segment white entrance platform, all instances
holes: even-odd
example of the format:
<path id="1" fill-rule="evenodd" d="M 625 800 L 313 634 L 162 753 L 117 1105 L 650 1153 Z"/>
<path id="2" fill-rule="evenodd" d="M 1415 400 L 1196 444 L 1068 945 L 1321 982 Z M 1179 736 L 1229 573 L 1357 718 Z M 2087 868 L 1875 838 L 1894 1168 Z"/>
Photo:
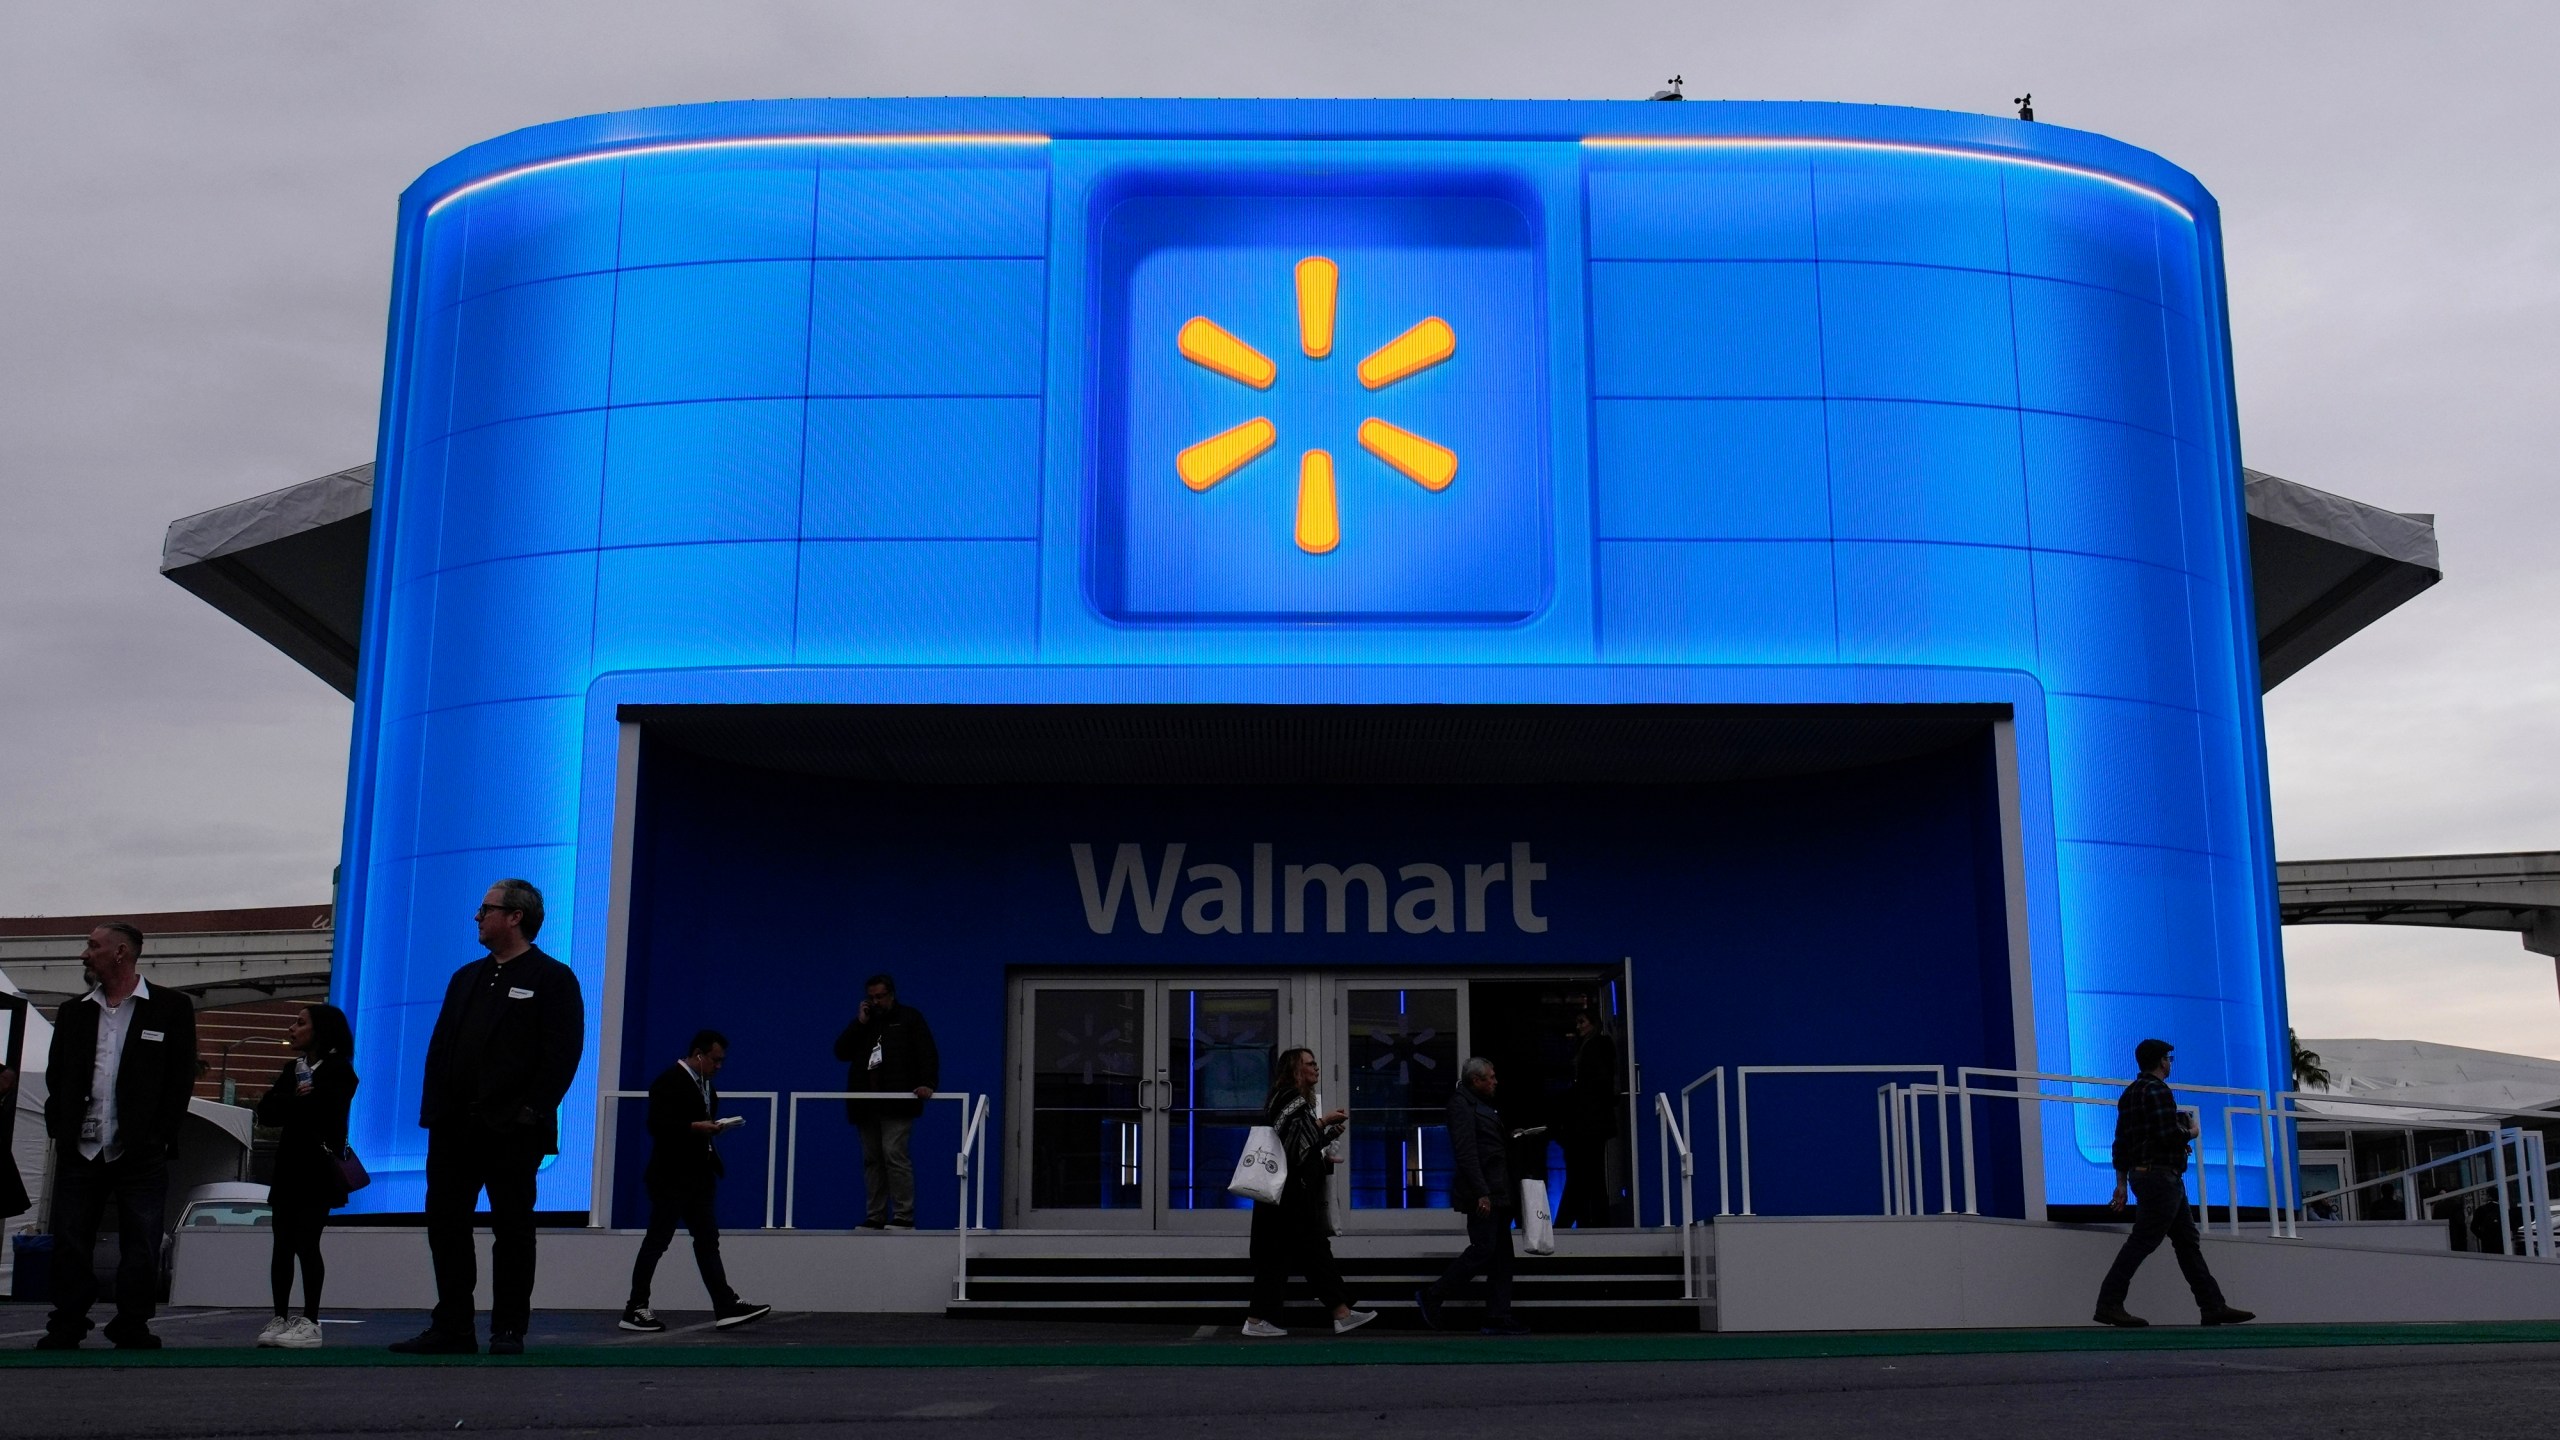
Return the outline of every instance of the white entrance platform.
<path id="1" fill-rule="evenodd" d="M 950 1305 L 959 1264 L 958 1240 L 951 1230 L 908 1232 L 761 1230 L 723 1234 L 722 1254 L 732 1287 L 747 1299 L 789 1310 L 834 1312 L 941 1313 Z M 334 1309 L 429 1309 L 434 1288 L 425 1231 L 419 1227 L 333 1227 L 324 1234 L 325 1302 Z M 642 1232 L 637 1230 L 542 1230 L 537 1238 L 536 1309 L 618 1310 L 624 1303 Z M 181 1231 L 175 1256 L 171 1304 L 204 1306 L 267 1306 L 270 1232 L 246 1227 Z M 688 1238 L 681 1232 L 656 1269 L 651 1304 L 662 1311 L 706 1311 L 711 1307 L 696 1271 Z M 490 1299 L 489 1235 L 477 1233 L 480 1258 L 478 1304 L 485 1309 Z M 973 1252 L 987 1238 L 971 1236 Z"/>
<path id="2" fill-rule="evenodd" d="M 1976 1217 L 1937 1216 L 1903 1219 L 1722 1217 L 1714 1224 L 1715 1326 L 1725 1332 L 2069 1327 L 2089 1325 L 2099 1283 L 2123 1242 L 2125 1227 L 2049 1224 Z M 2411 1234 L 2360 1235 L 2354 1230 L 2298 1240 L 2216 1235 L 2204 1241 L 2205 1256 L 2229 1302 L 2277 1323 L 2407 1323 L 2560 1319 L 2560 1263 L 2449 1251 L 2439 1224 L 2433 1251 L 2413 1250 Z M 2166 1244 L 2142 1266 L 2127 1308 L 2157 1324 L 2194 1325 L 2197 1312 Z"/>

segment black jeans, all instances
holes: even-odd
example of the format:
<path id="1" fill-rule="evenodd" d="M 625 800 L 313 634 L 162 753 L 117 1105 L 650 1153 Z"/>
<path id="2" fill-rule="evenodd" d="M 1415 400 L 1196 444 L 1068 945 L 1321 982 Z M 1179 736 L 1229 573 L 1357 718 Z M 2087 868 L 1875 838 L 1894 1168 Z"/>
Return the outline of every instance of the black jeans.
<path id="1" fill-rule="evenodd" d="M 473 1232 L 480 1193 L 486 1189 L 493 1240 L 491 1331 L 522 1333 L 528 1324 L 535 1273 L 534 1208 L 542 1142 L 529 1131 L 493 1131 L 465 1123 L 431 1129 L 426 1170 L 426 1219 L 437 1292 L 431 1328 L 456 1336 L 473 1335 L 474 1297 L 479 1272 Z"/>
<path id="2" fill-rule="evenodd" d="M 167 1161 L 157 1146 L 146 1154 L 128 1153 L 113 1161 L 86 1159 L 75 1146 L 59 1147 L 52 1207 L 54 1305 L 46 1327 L 52 1334 L 78 1339 L 90 1330 L 89 1313 L 97 1297 L 94 1250 L 100 1223 L 111 1206 L 115 1212 L 119 1242 L 119 1260 L 115 1283 L 116 1318 L 105 1327 L 110 1338 L 146 1333 L 155 1309 L 164 1232 Z"/>
<path id="3" fill-rule="evenodd" d="M 714 1206 L 716 1186 L 707 1180 L 692 1185 L 650 1186 L 651 1219 L 635 1262 L 627 1308 L 647 1309 L 655 1270 L 668 1249 L 680 1222 L 690 1235 L 697 1268 L 716 1313 L 737 1303 L 737 1295 L 726 1282 Z"/>
<path id="4" fill-rule="evenodd" d="M 271 1289 L 274 1313 L 279 1316 L 289 1315 L 291 1287 L 298 1261 L 303 1280 L 304 1316 L 318 1320 L 326 1269 L 321 1255 L 321 1239 L 330 1211 L 318 1197 L 287 1194 L 272 1199 Z"/>
<path id="5" fill-rule="evenodd" d="M 2182 1174 L 2163 1170 L 2141 1170 L 2130 1173 L 2129 1183 L 2137 1206 L 2132 1230 L 2102 1284 L 2097 1303 L 2099 1308 L 2122 1307 L 2137 1269 L 2166 1237 L 2201 1312 L 2222 1308 L 2225 1300 L 2201 1253 L 2198 1231 L 2189 1212 Z"/>
<path id="6" fill-rule="evenodd" d="M 1330 1246 L 1322 1199 L 1293 1197 L 1280 1205 L 1254 1204 L 1248 1250 L 1254 1279 L 1246 1315 L 1277 1324 L 1285 1307 L 1289 1280 L 1294 1275 L 1303 1275 L 1327 1314 L 1349 1303 L 1347 1289 Z"/>
<path id="7" fill-rule="evenodd" d="M 1469 1244 L 1442 1276 L 1425 1290 L 1433 1302 L 1442 1302 L 1480 1273 L 1486 1278 L 1486 1317 L 1489 1322 L 1502 1322 L 1511 1317 L 1511 1289 L 1514 1265 L 1511 1215 L 1498 1211 L 1490 1215 L 1470 1213 L 1465 1217 Z"/>

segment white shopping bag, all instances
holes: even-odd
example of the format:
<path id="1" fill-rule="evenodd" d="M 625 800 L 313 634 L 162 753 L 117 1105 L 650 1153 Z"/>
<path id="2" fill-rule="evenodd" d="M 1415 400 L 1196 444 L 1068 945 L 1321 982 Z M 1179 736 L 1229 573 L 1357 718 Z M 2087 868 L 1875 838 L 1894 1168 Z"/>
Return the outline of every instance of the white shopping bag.
<path id="1" fill-rule="evenodd" d="M 1555 1251 L 1554 1231 L 1545 1182 L 1537 1178 L 1520 1181 L 1520 1223 L 1523 1239 L 1523 1249 L 1531 1255 L 1552 1255 Z"/>
<path id="2" fill-rule="evenodd" d="M 1251 1131 L 1228 1188 L 1229 1193 L 1262 1202 L 1277 1204 L 1281 1199 L 1288 1172 L 1288 1162 L 1284 1149 L 1271 1126 L 1255 1126 Z"/>

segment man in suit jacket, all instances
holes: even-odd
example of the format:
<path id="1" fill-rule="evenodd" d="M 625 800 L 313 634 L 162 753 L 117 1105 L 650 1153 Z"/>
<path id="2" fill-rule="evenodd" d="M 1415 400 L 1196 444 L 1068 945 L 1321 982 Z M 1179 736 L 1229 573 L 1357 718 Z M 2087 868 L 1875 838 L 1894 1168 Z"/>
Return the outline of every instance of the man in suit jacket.
<path id="1" fill-rule="evenodd" d="M 461 967 L 451 980 L 425 1056 L 420 1123 L 429 1133 L 424 1206 L 438 1299 L 426 1331 L 390 1347 L 401 1354 L 476 1354 L 473 1320 L 478 1261 L 472 1231 L 480 1194 L 487 1191 L 493 1242 L 490 1354 L 521 1354 L 535 1275 L 534 1207 L 540 1162 L 558 1150 L 558 1106 L 577 1072 L 584 1039 L 583 995 L 573 970 L 533 945 L 544 917 L 542 893 L 524 879 L 504 879 L 491 886 L 476 915 L 486 958 Z"/>
<path id="2" fill-rule="evenodd" d="M 104 1330 L 117 1349 L 159 1349 L 161 1342 L 148 1328 L 155 1304 L 164 1231 L 168 1161 L 174 1152 L 197 1073 L 196 1027 L 191 1001 L 173 990 L 153 990 L 138 973 L 143 934 L 130 924 L 111 922 L 92 930 L 81 958 L 94 988 L 59 1009 L 47 1069 L 46 1125 L 57 1151 L 51 1222 L 54 1238 L 54 1304 L 39 1349 L 76 1349 L 90 1327 L 89 1312 L 96 1297 L 94 1246 L 99 1223 L 110 1204 L 116 1210 L 120 1247 L 116 1284 L 117 1314 Z"/>
<path id="3" fill-rule="evenodd" d="M 648 1307 L 653 1275 L 680 1221 L 692 1237 L 695 1258 L 706 1291 L 713 1302 L 716 1329 L 734 1328 L 765 1316 L 772 1307 L 742 1302 L 728 1284 L 720 1252 L 715 1210 L 716 1182 L 726 1171 L 713 1143 L 722 1128 L 714 1079 L 726 1062 L 727 1040 L 718 1030 L 698 1030 L 684 1059 L 662 1072 L 649 1087 L 646 1125 L 653 1147 L 643 1178 L 649 1194 L 651 1219 L 635 1263 L 629 1298 L 619 1328 L 653 1334 L 667 1327 Z"/>

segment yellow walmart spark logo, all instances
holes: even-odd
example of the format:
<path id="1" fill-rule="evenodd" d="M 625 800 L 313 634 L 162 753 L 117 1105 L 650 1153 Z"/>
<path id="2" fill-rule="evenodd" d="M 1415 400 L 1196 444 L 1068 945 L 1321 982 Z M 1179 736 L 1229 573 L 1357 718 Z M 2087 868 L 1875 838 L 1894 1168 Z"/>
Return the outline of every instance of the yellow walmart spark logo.
<path id="1" fill-rule="evenodd" d="M 1205 492 L 1275 445 L 1278 431 L 1269 418 L 1257 417 L 1183 448 L 1175 458 L 1178 476 L 1193 492 Z M 1192 363 L 1257 390 L 1269 390 L 1278 375 L 1274 361 L 1205 316 L 1195 316 L 1179 327 L 1177 350 Z M 1455 478 L 1459 461 L 1453 450 L 1373 416 L 1358 426 L 1358 443 L 1385 463 L 1433 493 L 1445 491 Z M 1378 391 L 1451 358 L 1456 336 L 1446 321 L 1433 315 L 1422 320 L 1360 361 L 1356 373 L 1364 388 Z M 1320 556 L 1340 544 L 1340 517 L 1332 454 L 1323 448 L 1309 448 L 1301 456 L 1294 537 L 1300 550 Z M 1331 259 L 1310 255 L 1295 266 L 1299 342 L 1306 357 L 1323 361 L 1333 352 L 1339 269 Z"/>

